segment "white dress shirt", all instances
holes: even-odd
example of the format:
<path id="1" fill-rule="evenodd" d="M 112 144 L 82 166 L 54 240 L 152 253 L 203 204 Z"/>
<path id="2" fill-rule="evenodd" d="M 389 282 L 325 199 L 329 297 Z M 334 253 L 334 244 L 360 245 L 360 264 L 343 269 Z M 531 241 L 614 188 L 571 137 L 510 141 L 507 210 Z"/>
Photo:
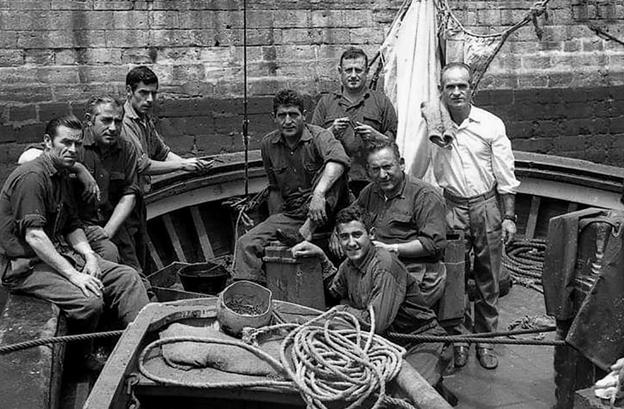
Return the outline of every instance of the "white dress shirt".
<path id="1" fill-rule="evenodd" d="M 504 123 L 496 116 L 478 107 L 472 106 L 469 116 L 457 129 L 456 137 L 452 141 L 452 149 L 446 149 L 436 145 L 432 145 L 432 155 L 434 174 L 438 185 L 453 195 L 466 198 L 487 193 L 495 187 L 500 194 L 510 194 L 515 192 L 520 184 L 514 174 L 514 159 L 511 147 L 511 143 L 506 134 Z"/>

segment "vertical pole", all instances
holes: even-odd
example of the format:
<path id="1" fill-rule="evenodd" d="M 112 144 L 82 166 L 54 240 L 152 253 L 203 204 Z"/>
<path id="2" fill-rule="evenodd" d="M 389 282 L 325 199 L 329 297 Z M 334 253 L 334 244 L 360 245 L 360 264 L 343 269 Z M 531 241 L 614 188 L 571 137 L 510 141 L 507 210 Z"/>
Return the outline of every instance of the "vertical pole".
<path id="1" fill-rule="evenodd" d="M 248 124 L 249 126 L 248 114 L 247 79 L 247 0 L 243 0 L 243 63 L 244 83 L 243 116 L 244 114 L 243 123 L 243 139 L 245 152 L 244 153 L 245 157 L 244 158 L 245 162 L 244 171 L 245 179 L 244 184 L 245 198 L 249 193 L 248 162 L 249 139 L 248 134 Z"/>

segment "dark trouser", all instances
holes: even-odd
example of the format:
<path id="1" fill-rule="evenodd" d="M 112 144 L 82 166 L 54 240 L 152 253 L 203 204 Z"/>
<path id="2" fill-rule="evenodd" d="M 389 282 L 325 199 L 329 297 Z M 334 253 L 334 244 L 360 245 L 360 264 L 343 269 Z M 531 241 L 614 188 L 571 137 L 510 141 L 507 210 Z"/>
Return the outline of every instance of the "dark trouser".
<path id="1" fill-rule="evenodd" d="M 408 271 L 417 281 L 426 306 L 430 308 L 434 307 L 436 303 L 440 300 L 444 292 L 446 281 L 446 268 L 443 262 L 439 261 L 434 263 L 421 263 L 411 262 L 401 259 Z"/>
<path id="2" fill-rule="evenodd" d="M 277 240 L 276 233 L 277 229 L 286 230 L 296 230 L 304 224 L 305 220 L 288 216 L 283 213 L 279 213 L 269 217 L 264 221 L 239 238 L 236 244 L 235 255 L 235 266 L 232 272 L 233 279 L 245 279 L 265 283 L 266 279 L 265 273 L 262 268 L 262 257 L 264 254 L 264 248 L 272 241 Z"/>
<path id="3" fill-rule="evenodd" d="M 114 239 L 120 249 L 120 255 L 122 262 L 136 269 L 148 292 L 151 296 L 152 291 L 150 282 L 147 278 L 147 227 L 147 215 L 145 202 L 142 195 L 137 195 L 135 206 L 130 215 L 120 228 Z"/>
<path id="4" fill-rule="evenodd" d="M 148 302 L 147 294 L 136 271 L 129 267 L 110 262 L 100 258 L 99 263 L 102 273 L 101 280 L 104 286 L 103 296 L 97 296 L 90 292 L 87 298 L 80 289 L 43 262 L 38 262 L 27 269 L 19 267 L 20 261 L 26 259 L 18 259 L 9 263 L 2 283 L 11 290 L 35 296 L 49 301 L 59 306 L 67 315 L 75 331 L 80 332 L 89 332 L 96 329 L 101 315 L 105 307 L 113 311 L 120 322 L 124 327 L 133 321 L 141 310 Z"/>
<path id="5" fill-rule="evenodd" d="M 502 240 L 501 217 L 497 195 L 492 192 L 486 198 L 459 200 L 445 193 L 447 209 L 447 224 L 450 229 L 464 231 L 466 251 L 466 265 L 469 266 L 469 251 L 474 250 L 474 263 L 473 272 L 478 291 L 478 298 L 475 302 L 474 333 L 496 332 L 498 321 L 499 276 L 501 267 L 503 245 Z M 491 347 L 491 344 L 483 343 L 482 347 Z"/>
<path id="6" fill-rule="evenodd" d="M 448 365 L 452 358 L 452 349 L 446 348 L 445 343 L 410 343 L 402 346 L 406 347 L 407 352 L 404 358 L 413 368 L 417 370 L 422 377 L 426 379 L 428 383 L 435 386 L 441 379 L 444 371 Z M 424 332 L 417 335 L 438 336 L 447 336 L 446 331 L 438 325 Z"/>
<path id="7" fill-rule="evenodd" d="M 264 253 L 264 248 L 272 241 L 277 239 L 276 233 L 277 229 L 287 231 L 298 230 L 306 221 L 310 197 L 308 197 L 298 206 L 291 206 L 292 211 L 272 215 L 238 239 L 235 248 L 235 264 L 231 275 L 235 279 L 246 279 L 264 283 L 266 279 L 265 273 L 262 268 L 262 257 Z M 348 205 L 349 197 L 345 176 L 343 176 L 331 187 L 326 196 L 326 210 L 328 217 L 328 225 L 333 225 L 333 218 L 337 211 Z"/>
<path id="8" fill-rule="evenodd" d="M 101 226 L 97 225 L 87 225 L 83 227 L 87 239 L 94 252 L 104 259 L 116 263 L 120 263 L 120 255 L 115 243 L 109 239 Z"/>

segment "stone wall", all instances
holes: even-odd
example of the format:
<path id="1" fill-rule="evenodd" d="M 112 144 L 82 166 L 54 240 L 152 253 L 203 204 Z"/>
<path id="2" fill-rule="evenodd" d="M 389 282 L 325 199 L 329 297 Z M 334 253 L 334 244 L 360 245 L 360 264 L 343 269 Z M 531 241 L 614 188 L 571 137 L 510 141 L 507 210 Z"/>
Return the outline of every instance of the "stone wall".
<path id="1" fill-rule="evenodd" d="M 157 111 L 163 135 L 176 152 L 208 154 L 242 149 L 243 41 L 243 0 L 0 0 L 0 147 L 0 177 L 4 177 L 25 145 L 40 140 L 45 122 L 54 116 L 71 111 L 81 116 L 83 103 L 90 95 L 107 93 L 123 96 L 125 73 L 136 64 L 149 64 L 161 78 L 161 96 Z M 624 5 L 622 0 L 550 0 L 548 18 L 537 19 L 543 35 L 540 41 L 530 25 L 516 31 L 502 48 L 482 82 L 478 101 L 506 119 L 515 148 L 574 156 L 621 166 L 624 161 L 615 151 L 624 135 L 621 92 L 624 85 L 624 45 L 597 35 L 592 28 L 624 41 Z M 358 45 L 374 56 L 402 1 L 398 0 L 249 0 L 247 48 L 251 147 L 257 147 L 259 138 L 272 127 L 270 116 L 272 94 L 281 87 L 295 87 L 307 93 L 311 110 L 314 97 L 337 86 L 335 63 L 345 46 Z M 514 0 L 451 0 L 450 5 L 467 30 L 480 34 L 501 32 L 522 19 L 534 1 Z M 455 41 L 448 53 L 462 50 Z"/>

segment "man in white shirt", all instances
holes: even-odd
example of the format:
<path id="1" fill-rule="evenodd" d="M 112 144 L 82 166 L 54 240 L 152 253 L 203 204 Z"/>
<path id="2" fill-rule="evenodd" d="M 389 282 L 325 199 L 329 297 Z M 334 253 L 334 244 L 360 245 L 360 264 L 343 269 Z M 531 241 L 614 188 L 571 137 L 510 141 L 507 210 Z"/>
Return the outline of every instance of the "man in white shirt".
<path id="1" fill-rule="evenodd" d="M 499 277 L 501 268 L 503 245 L 510 242 L 516 232 L 515 192 L 519 184 L 514 174 L 514 158 L 503 122 L 496 116 L 471 104 L 472 90 L 471 85 L 472 73 L 470 67 L 462 63 L 450 63 L 442 69 L 440 86 L 442 102 L 448 110 L 457 132 L 448 150 L 434 144 L 432 156 L 435 176 L 439 185 L 443 188 L 447 206 L 447 223 L 450 229 L 465 231 L 466 257 L 470 251 L 474 251 L 473 271 L 478 290 L 478 298 L 475 302 L 474 333 L 496 332 L 498 320 Z M 486 370 L 497 367 L 498 361 L 492 344 L 478 343 L 476 352 L 480 363 Z M 455 366 L 464 366 L 468 358 L 469 345 L 455 344 Z M 499 197 L 503 207 L 499 210 Z"/>

